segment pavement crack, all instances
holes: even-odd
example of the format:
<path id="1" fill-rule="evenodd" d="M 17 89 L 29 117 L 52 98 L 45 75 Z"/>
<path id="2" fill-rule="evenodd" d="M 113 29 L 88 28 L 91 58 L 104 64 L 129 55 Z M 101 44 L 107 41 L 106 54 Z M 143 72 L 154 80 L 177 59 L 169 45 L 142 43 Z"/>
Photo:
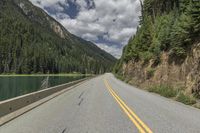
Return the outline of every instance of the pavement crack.
<path id="1" fill-rule="evenodd" d="M 80 99 L 84 93 L 84 90 L 79 96 L 78 98 Z"/>
<path id="2" fill-rule="evenodd" d="M 80 106 L 84 99 L 82 97 L 80 101 L 78 104 Z"/>
<path id="3" fill-rule="evenodd" d="M 64 133 L 65 133 L 65 132 L 67 128 L 66 128 L 61 132 Z"/>

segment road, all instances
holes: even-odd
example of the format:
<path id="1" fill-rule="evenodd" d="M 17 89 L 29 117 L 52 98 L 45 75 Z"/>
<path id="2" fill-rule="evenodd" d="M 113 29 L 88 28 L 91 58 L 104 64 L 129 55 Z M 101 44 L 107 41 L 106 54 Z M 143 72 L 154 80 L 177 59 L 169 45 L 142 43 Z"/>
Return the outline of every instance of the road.
<path id="1" fill-rule="evenodd" d="M 66 92 L 34 109 L 15 119 L 0 127 L 0 133 L 133 133 L 137 132 L 146 133 L 200 133 L 200 110 L 166 98 L 160 96 L 156 94 L 150 93 L 136 88 L 132 86 L 128 85 L 117 79 L 111 74 L 105 74 L 92 79 L 91 79 L 71 90 Z"/>

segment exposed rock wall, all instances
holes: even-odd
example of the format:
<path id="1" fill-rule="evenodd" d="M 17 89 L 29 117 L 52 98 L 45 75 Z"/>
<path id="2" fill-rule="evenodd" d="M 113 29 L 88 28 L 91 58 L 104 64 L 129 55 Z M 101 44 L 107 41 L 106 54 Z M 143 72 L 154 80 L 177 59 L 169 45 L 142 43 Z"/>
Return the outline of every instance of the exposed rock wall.
<path id="1" fill-rule="evenodd" d="M 146 65 L 143 61 L 133 62 L 135 61 L 130 61 L 126 64 L 123 65 L 123 74 L 125 78 L 129 80 L 129 83 L 136 85 L 142 88 L 148 88 L 149 86 L 162 84 L 166 84 L 174 86 L 180 88 L 184 88 L 186 93 L 192 93 L 199 94 L 200 96 L 200 43 L 196 43 L 191 49 L 191 50 L 186 58 L 181 64 L 174 61 L 170 62 L 169 59 L 170 61 L 169 53 L 164 51 L 161 55 L 161 62 L 157 65 L 156 66 L 154 60 L 150 60 Z"/>

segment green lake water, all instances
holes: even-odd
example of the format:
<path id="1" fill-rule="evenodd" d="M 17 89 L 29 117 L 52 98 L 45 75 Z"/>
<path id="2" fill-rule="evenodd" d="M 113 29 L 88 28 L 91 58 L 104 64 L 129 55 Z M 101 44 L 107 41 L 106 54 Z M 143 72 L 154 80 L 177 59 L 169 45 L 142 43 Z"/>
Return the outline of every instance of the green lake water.
<path id="1" fill-rule="evenodd" d="M 1 101 L 19 96 L 33 92 L 46 88 L 47 86 L 50 87 L 66 83 L 83 78 L 85 77 L 83 76 L 48 76 L 50 77 L 44 76 L 2 76 L 4 77 L 0 77 L 0 101 Z M 47 82 L 47 84 L 45 84 L 45 87 L 41 85 L 45 82 Z"/>

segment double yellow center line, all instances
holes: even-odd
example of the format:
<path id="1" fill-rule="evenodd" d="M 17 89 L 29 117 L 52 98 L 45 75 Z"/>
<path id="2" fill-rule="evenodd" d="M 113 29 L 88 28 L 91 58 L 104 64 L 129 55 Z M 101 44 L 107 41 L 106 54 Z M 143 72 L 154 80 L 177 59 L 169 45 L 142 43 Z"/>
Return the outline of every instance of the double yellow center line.
<path id="1" fill-rule="evenodd" d="M 116 101 L 120 106 L 125 113 L 137 128 L 138 129 L 140 133 L 153 133 L 149 127 L 133 112 L 124 102 L 121 98 L 117 95 L 109 84 L 107 80 L 104 79 L 104 82 L 107 88 Z"/>

